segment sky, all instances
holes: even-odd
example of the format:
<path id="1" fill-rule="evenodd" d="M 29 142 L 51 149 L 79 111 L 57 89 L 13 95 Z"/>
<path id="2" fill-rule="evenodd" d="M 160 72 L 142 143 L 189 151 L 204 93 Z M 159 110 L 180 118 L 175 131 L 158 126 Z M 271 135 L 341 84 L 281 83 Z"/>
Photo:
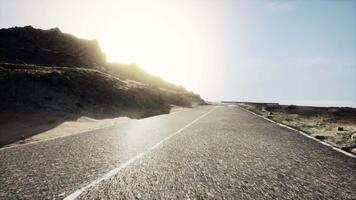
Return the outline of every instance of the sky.
<path id="1" fill-rule="evenodd" d="M 0 0 L 0 28 L 30 25 L 37 28 L 47 29 L 58 27 L 64 32 L 73 34 L 78 37 L 98 40 L 109 61 L 124 63 L 135 63 L 147 71 L 201 95 L 205 99 L 213 101 L 227 100 L 236 101 L 273 102 L 288 104 L 330 106 L 349 106 L 356 107 L 356 0 L 296 0 L 292 1 L 260 0 L 106 0 Z"/>

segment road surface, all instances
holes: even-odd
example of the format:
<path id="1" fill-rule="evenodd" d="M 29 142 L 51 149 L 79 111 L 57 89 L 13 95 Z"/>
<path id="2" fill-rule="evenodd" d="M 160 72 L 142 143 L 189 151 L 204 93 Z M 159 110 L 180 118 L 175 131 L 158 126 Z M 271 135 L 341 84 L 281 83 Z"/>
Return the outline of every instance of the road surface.
<path id="1" fill-rule="evenodd" d="M 347 156 L 291 130 L 267 121 L 237 107 L 221 106 L 204 106 L 167 115 L 163 115 L 129 122 L 123 125 L 21 146 L 0 149 L 0 199 L 173 199 L 356 199 L 356 159 Z"/>

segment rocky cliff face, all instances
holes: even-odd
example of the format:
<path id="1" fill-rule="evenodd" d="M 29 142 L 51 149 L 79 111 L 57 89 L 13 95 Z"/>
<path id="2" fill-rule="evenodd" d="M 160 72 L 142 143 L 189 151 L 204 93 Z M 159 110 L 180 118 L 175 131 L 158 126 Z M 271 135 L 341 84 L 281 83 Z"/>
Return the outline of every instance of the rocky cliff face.
<path id="1" fill-rule="evenodd" d="M 64 34 L 57 28 L 46 30 L 36 29 L 30 26 L 24 27 L 17 27 L 6 29 L 0 29 L 0 62 L 30 64 L 53 66 L 64 66 L 87 67 L 87 68 L 96 67 L 107 64 L 105 54 L 101 52 L 99 44 L 96 40 L 86 40 L 77 38 L 69 34 Z"/>

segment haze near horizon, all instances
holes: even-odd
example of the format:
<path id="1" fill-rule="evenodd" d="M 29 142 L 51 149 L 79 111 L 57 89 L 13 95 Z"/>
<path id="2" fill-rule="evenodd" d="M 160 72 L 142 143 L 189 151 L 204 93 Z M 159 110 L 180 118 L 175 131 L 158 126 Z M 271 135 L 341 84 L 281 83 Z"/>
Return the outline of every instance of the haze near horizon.
<path id="1" fill-rule="evenodd" d="M 292 104 L 330 106 L 356 106 L 356 1 L 234 1 L 230 0 L 216 1 L 212 0 L 182 1 L 175 0 L 161 1 L 156 0 L 146 1 L 68 1 L 48 1 L 0 0 L 0 28 L 31 25 L 37 28 L 49 29 L 57 26 L 64 32 L 73 34 L 78 37 L 98 40 L 109 61 L 123 63 L 135 63 L 147 71 L 195 92 L 208 100 L 224 100 L 274 102 Z"/>

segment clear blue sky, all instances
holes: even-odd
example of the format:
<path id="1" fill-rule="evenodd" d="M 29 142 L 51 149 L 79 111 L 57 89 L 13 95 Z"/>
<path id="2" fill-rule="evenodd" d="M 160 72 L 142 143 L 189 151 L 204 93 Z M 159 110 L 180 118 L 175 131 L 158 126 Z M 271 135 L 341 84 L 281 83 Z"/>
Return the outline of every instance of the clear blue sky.
<path id="1" fill-rule="evenodd" d="M 321 0 L 291 1 L 199 0 L 133 1 L 126 0 L 111 1 L 80 0 L 76 1 L 64 0 L 60 1 L 42 0 L 0 0 L 0 27 L 6 27 L 30 25 L 44 29 L 58 27 L 63 31 L 85 38 L 97 38 L 112 61 L 137 63 L 143 68 L 166 79 L 182 85 L 209 100 L 229 100 L 273 102 L 314 105 L 356 106 L 356 0 Z"/>

